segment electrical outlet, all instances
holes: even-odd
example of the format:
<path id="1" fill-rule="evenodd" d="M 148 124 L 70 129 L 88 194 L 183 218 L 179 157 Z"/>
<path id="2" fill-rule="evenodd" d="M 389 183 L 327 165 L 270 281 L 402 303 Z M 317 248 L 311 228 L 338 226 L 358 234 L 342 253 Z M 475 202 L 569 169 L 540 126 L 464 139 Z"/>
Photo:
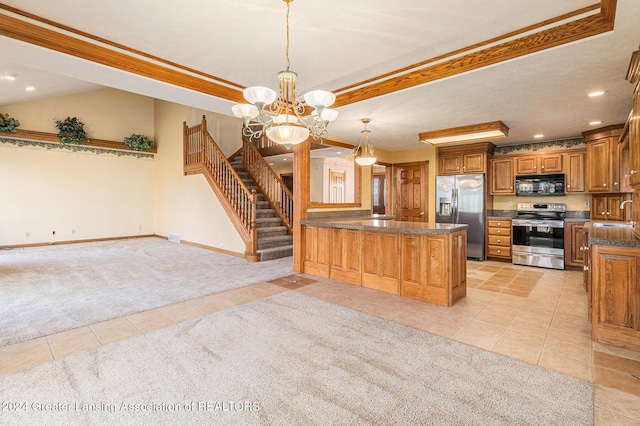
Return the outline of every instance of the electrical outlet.
<path id="1" fill-rule="evenodd" d="M 26 237 L 30 237 L 30 232 L 26 232 Z"/>
<path id="2" fill-rule="evenodd" d="M 513 201 L 508 201 L 508 206 L 511 207 L 513 206 Z"/>
<path id="3" fill-rule="evenodd" d="M 52 231 L 52 235 L 54 235 L 55 237 L 56 231 Z"/>
<path id="4" fill-rule="evenodd" d="M 219 247 L 222 248 L 224 247 L 224 245 L 221 241 L 221 243 L 219 243 Z"/>
<path id="5" fill-rule="evenodd" d="M 584 203 L 584 207 L 588 208 L 590 207 L 590 203 L 589 201 L 585 201 Z"/>
<path id="6" fill-rule="evenodd" d="M 76 230 L 74 229 L 70 232 L 73 234 L 77 233 L 76 232 Z"/>
<path id="7" fill-rule="evenodd" d="M 139 226 L 139 230 L 142 230 L 142 226 Z"/>

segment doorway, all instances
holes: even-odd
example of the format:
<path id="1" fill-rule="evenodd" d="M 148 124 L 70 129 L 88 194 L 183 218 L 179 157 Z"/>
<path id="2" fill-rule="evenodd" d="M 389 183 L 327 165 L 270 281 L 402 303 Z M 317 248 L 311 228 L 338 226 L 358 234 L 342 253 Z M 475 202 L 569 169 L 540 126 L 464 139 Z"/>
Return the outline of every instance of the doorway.
<path id="1" fill-rule="evenodd" d="M 345 191 L 345 187 L 346 173 L 343 171 L 338 171 L 330 170 L 330 203 L 343 203 L 345 199 L 344 195 Z"/>
<path id="2" fill-rule="evenodd" d="M 404 163 L 395 165 L 395 212 L 396 220 L 416 222 L 428 222 L 428 198 L 427 193 L 428 161 L 424 162 Z"/>
<path id="3" fill-rule="evenodd" d="M 373 169 L 372 186 L 372 210 L 373 214 L 387 214 L 387 203 L 388 195 L 386 166 L 375 165 Z"/>

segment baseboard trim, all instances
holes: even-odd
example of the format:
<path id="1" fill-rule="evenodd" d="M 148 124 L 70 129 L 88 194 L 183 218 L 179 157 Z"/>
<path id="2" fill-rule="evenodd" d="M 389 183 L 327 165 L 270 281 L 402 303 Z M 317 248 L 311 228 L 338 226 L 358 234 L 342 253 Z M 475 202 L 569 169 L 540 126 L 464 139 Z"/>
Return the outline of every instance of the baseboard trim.
<path id="1" fill-rule="evenodd" d="M 154 237 L 156 234 L 147 234 L 145 235 L 137 235 L 129 236 L 111 237 L 90 239 L 76 240 L 71 240 L 51 242 L 35 243 L 28 244 L 10 245 L 6 245 L 0 246 L 0 249 L 26 248 L 33 247 L 37 247 L 55 245 L 96 242 L 118 240 L 129 239 Z"/>
<path id="2" fill-rule="evenodd" d="M 197 243 L 181 239 L 180 244 L 184 244 L 217 252 L 245 259 L 247 259 L 244 253 L 239 253 L 211 246 L 199 243 Z M 154 236 L 161 239 L 168 240 L 168 236 L 158 235 L 160 234 L 155 234 Z"/>

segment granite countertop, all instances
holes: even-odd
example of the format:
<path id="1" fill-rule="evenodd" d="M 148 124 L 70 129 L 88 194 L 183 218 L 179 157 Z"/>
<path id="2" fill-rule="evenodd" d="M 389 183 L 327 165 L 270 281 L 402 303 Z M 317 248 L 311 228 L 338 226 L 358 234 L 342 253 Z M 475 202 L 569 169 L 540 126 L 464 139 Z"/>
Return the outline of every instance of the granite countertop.
<path id="1" fill-rule="evenodd" d="M 640 239 L 636 236 L 631 228 L 603 227 L 592 226 L 594 222 L 588 222 L 584 227 L 588 232 L 588 244 L 592 244 L 609 246 L 630 247 L 640 248 Z"/>
<path id="2" fill-rule="evenodd" d="M 448 224 L 400 221 L 376 218 L 342 220 L 336 219 L 326 218 L 324 219 L 311 219 L 300 221 L 304 225 L 346 229 L 376 231 L 393 233 L 414 234 L 448 234 L 468 229 L 468 225 L 464 224 Z"/>
<path id="3" fill-rule="evenodd" d="M 565 222 L 576 223 L 586 223 L 590 221 L 590 219 L 586 218 L 565 218 L 564 220 Z"/>
<path id="4" fill-rule="evenodd" d="M 513 219 L 512 217 L 504 216 L 493 216 L 489 215 L 485 217 L 487 218 L 485 219 L 490 220 L 509 220 L 509 221 Z"/>

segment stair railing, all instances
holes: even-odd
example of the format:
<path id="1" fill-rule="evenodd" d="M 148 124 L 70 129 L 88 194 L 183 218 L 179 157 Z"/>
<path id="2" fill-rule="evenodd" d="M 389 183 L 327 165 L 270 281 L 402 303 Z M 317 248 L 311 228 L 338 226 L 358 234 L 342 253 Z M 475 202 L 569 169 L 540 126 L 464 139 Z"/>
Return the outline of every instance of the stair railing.
<path id="1" fill-rule="evenodd" d="M 247 137 L 243 137 L 243 164 L 244 168 L 261 190 L 268 201 L 282 221 L 287 226 L 290 234 L 293 228 L 293 194 L 285 185 L 277 174 L 273 170 Z"/>
<path id="2" fill-rule="evenodd" d="M 207 130 L 205 115 L 200 124 L 189 128 L 184 122 L 184 159 L 185 169 L 199 165 L 203 168 L 207 177 L 216 193 L 222 195 L 221 202 L 241 236 L 246 246 L 246 255 L 255 255 L 257 251 L 257 230 L 256 225 L 257 195 L 255 191 L 249 190 L 225 156 Z"/>

